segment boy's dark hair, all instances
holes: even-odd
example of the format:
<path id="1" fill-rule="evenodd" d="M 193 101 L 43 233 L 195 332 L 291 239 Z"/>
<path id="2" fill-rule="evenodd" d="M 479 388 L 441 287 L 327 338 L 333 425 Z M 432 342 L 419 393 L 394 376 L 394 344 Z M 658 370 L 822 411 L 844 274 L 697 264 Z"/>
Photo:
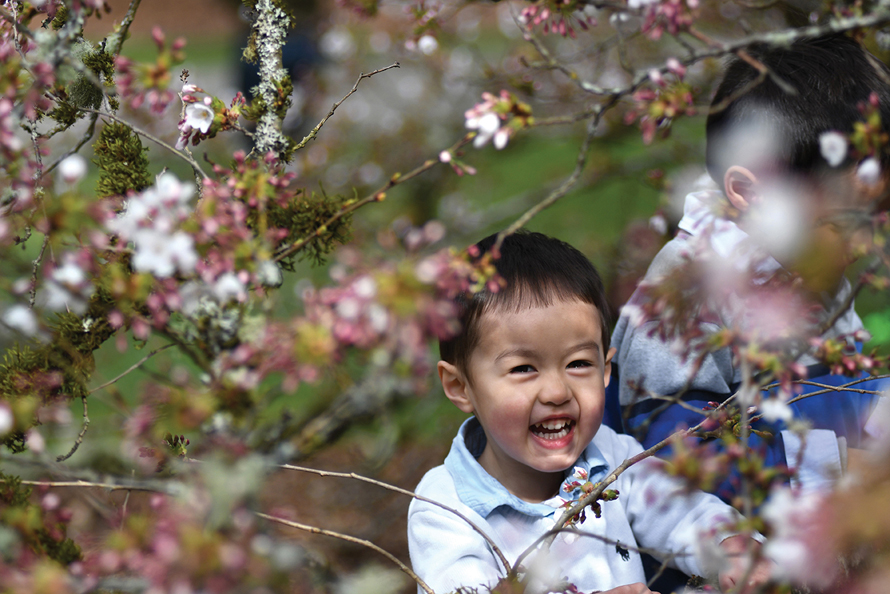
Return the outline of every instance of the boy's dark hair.
<path id="1" fill-rule="evenodd" d="M 833 34 L 814 38 L 803 38 L 786 47 L 772 47 L 761 44 L 752 45 L 745 51 L 771 71 L 760 81 L 761 73 L 749 63 L 736 57 L 729 64 L 712 102 L 712 112 L 707 119 L 706 128 L 707 138 L 706 159 L 709 176 L 722 187 L 726 170 L 733 165 L 747 166 L 745 162 L 733 162 L 744 149 L 733 145 L 733 136 L 739 132 L 759 128 L 772 134 L 778 142 L 770 156 L 770 166 L 784 172 L 806 176 L 821 175 L 832 170 L 820 153 L 819 136 L 826 131 L 852 132 L 854 123 L 865 119 L 858 108 L 875 92 L 884 129 L 890 124 L 890 69 L 869 53 L 856 41 L 842 34 Z M 890 171 L 890 154 L 883 150 L 880 156 L 882 171 Z M 774 80 L 772 74 L 797 90 L 796 96 L 781 88 Z M 843 167 L 853 164 L 849 156 Z"/>
<path id="2" fill-rule="evenodd" d="M 592 263 L 579 251 L 567 243 L 540 233 L 521 231 L 506 237 L 500 248 L 500 257 L 493 261 L 496 269 L 507 285 L 497 292 L 483 291 L 474 295 L 459 298 L 461 330 L 454 338 L 440 341 L 440 357 L 466 374 L 471 353 L 480 340 L 479 321 L 483 313 L 500 309 L 518 311 L 530 307 L 548 306 L 557 302 L 576 301 L 592 304 L 599 313 L 602 332 L 601 338 L 604 356 L 608 352 L 610 341 L 610 316 L 602 281 Z M 480 257 L 491 250 L 497 238 L 496 233 L 476 243 Z"/>

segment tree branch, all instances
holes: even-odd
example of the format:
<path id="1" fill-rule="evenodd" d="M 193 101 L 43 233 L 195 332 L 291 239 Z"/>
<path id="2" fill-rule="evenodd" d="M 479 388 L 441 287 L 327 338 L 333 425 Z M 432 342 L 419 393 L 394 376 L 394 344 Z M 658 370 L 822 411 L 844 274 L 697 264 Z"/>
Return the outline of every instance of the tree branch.
<path id="1" fill-rule="evenodd" d="M 115 383 L 130 373 L 138 368 L 155 355 L 175 345 L 173 344 L 167 344 L 149 353 L 126 370 L 114 378 L 89 391 L 90 394 L 107 387 Z M 87 404 L 84 401 L 85 409 Z M 86 416 L 86 409 L 83 415 Z"/>
<path id="2" fill-rule="evenodd" d="M 288 72 L 283 68 L 281 54 L 291 22 L 288 12 L 278 6 L 275 0 L 257 0 L 255 6 L 258 16 L 253 25 L 260 82 L 257 88 L 257 96 L 263 101 L 265 109 L 256 124 L 255 150 L 262 155 L 271 152 L 275 154 L 281 159 L 287 148 L 288 140 L 281 132 L 282 119 L 286 108 L 275 108 L 283 101 L 290 101 L 290 97 L 283 99 L 280 95 L 282 86 L 289 76 Z"/>
<path id="3" fill-rule="evenodd" d="M 90 420 L 88 416 L 88 409 L 87 396 L 82 396 L 83 412 L 83 426 L 71 449 L 67 454 L 58 456 L 56 460 L 58 462 L 63 462 L 70 458 L 77 450 L 83 441 L 86 432 L 90 424 Z"/>
<path id="4" fill-rule="evenodd" d="M 435 594 L 433 590 L 418 576 L 407 566 L 396 557 L 384 549 L 369 541 L 344 534 L 287 520 L 273 516 L 260 512 L 254 512 L 259 517 L 277 523 L 294 528 L 316 534 L 324 535 L 364 546 L 384 556 L 399 567 L 399 569 L 414 580 L 418 585 L 422 589 L 429 594 Z"/>
<path id="5" fill-rule="evenodd" d="M 505 571 L 510 571 L 511 566 L 503 553 L 493 540 L 480 528 L 462 513 L 455 509 L 436 501 L 417 494 L 413 492 L 390 484 L 353 473 L 347 473 L 327 471 L 292 465 L 281 465 L 281 468 L 314 474 L 325 477 L 347 478 L 375 485 L 385 489 L 411 497 L 439 507 L 457 516 L 468 524 L 486 540 L 504 567 Z"/>
<path id="6" fill-rule="evenodd" d="M 587 162 L 592 141 L 602 113 L 618 100 L 614 98 L 605 105 L 596 107 L 595 115 L 588 123 L 587 131 L 578 154 L 574 170 L 564 182 L 543 200 L 527 211 L 508 227 L 499 233 L 492 251 L 497 252 L 500 248 L 505 238 L 523 227 L 539 213 L 555 203 L 569 192 L 575 185 L 580 177 Z"/>
<path id="7" fill-rule="evenodd" d="M 422 164 L 406 174 L 395 173 L 384 186 L 360 200 L 349 203 L 308 236 L 288 246 L 282 248 L 273 259 L 277 262 L 300 250 L 327 231 L 328 226 L 345 216 L 372 202 L 379 202 L 385 199 L 388 190 L 427 171 L 440 163 L 439 159 L 428 159 Z M 467 144 L 472 140 L 472 135 L 466 135 L 459 141 L 446 150 L 453 152 Z"/>
<path id="8" fill-rule="evenodd" d="M 317 137 L 317 134 L 344 101 L 357 91 L 359 85 L 362 80 L 394 68 L 400 68 L 400 63 L 397 61 L 390 65 L 373 71 L 369 73 L 361 73 L 350 91 L 342 98 L 338 101 L 334 103 L 329 112 L 302 140 L 299 144 L 297 144 L 294 150 L 298 150 L 304 148 L 309 142 Z"/>
<path id="9" fill-rule="evenodd" d="M 178 150 L 164 141 L 145 131 L 139 128 L 133 124 L 113 114 L 88 108 L 78 108 L 82 111 L 96 114 L 103 117 L 108 118 L 129 127 L 136 133 L 154 142 L 184 160 L 194 169 L 195 173 L 199 175 L 207 181 L 211 177 L 204 172 L 197 161 L 189 154 Z"/>

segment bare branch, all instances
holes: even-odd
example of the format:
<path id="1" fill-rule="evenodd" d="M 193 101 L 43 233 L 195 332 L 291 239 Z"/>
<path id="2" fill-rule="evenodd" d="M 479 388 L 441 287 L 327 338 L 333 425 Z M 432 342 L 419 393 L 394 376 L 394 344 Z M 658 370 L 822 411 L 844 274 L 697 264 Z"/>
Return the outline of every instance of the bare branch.
<path id="1" fill-rule="evenodd" d="M 138 368 L 155 355 L 175 345 L 173 344 L 167 344 L 149 353 L 126 370 L 114 378 L 90 390 L 89 394 L 93 393 L 115 383 L 130 373 Z M 84 402 L 85 408 L 87 404 Z M 84 414 L 86 417 L 86 409 Z"/>
<path id="2" fill-rule="evenodd" d="M 399 567 L 399 569 L 414 580 L 418 585 L 422 589 L 429 594 L 435 594 L 433 590 L 418 576 L 406 565 L 396 557 L 384 549 L 369 541 L 344 534 L 287 520 L 279 518 L 259 512 L 254 513 L 259 517 L 277 523 L 294 528 L 316 534 L 324 535 L 364 546 L 384 556 Z"/>
<path id="3" fill-rule="evenodd" d="M 90 424 L 90 420 L 88 416 L 88 409 L 87 396 L 82 396 L 83 412 L 83 426 L 71 449 L 67 454 L 58 456 L 56 460 L 58 462 L 63 462 L 70 458 L 77 450 L 83 441 L 86 432 Z"/>
<path id="4" fill-rule="evenodd" d="M 116 56 L 120 53 L 123 43 L 127 37 L 129 29 L 134 19 L 140 4 L 142 0 L 131 0 L 126 14 L 121 22 L 117 27 L 115 32 L 109 37 L 106 46 L 106 51 L 111 54 Z"/>
<path id="5" fill-rule="evenodd" d="M 37 282 L 37 278 L 41 262 L 42 262 L 49 240 L 49 233 L 44 238 L 40 251 L 37 257 L 33 262 L 31 279 L 30 279 L 29 302 L 30 309 L 33 309 L 36 302 Z"/>
<path id="6" fill-rule="evenodd" d="M 129 484 L 107 483 L 85 481 L 81 480 L 69 481 L 44 481 L 22 480 L 21 484 L 25 485 L 55 488 L 97 488 L 106 489 L 110 491 L 140 491 L 173 494 L 173 490 L 145 484 Z"/>
<path id="7" fill-rule="evenodd" d="M 506 571 L 510 571 L 510 564 L 503 553 L 493 540 L 480 528 L 462 513 L 455 509 L 436 501 L 417 494 L 413 492 L 390 484 L 353 473 L 345 473 L 319 470 L 305 467 L 290 465 L 282 465 L 280 468 L 310 473 L 325 477 L 347 478 L 375 485 L 385 489 L 411 497 L 439 507 L 457 516 L 468 524 L 487 541 L 503 565 Z"/>
<path id="8" fill-rule="evenodd" d="M 400 68 L 400 63 L 397 61 L 390 65 L 373 71 L 369 73 L 361 73 L 350 91 L 342 98 L 338 101 L 334 103 L 329 112 L 302 140 L 299 144 L 297 144 L 294 150 L 298 150 L 306 146 L 309 142 L 317 137 L 317 134 L 344 101 L 357 91 L 359 85 L 362 80 L 394 68 Z"/>
<path id="9" fill-rule="evenodd" d="M 527 211 L 512 224 L 504 230 L 500 232 L 491 251 L 497 252 L 506 237 L 514 233 L 524 226 L 540 212 L 551 206 L 564 196 L 574 187 L 581 175 L 586 164 L 590 149 L 602 112 L 618 100 L 614 98 L 604 106 L 598 106 L 594 117 L 589 121 L 586 134 L 576 160 L 575 168 L 567 179 L 544 199 Z"/>
<path id="10" fill-rule="evenodd" d="M 202 169 L 196 160 L 188 153 L 177 150 L 171 145 L 114 114 L 88 108 L 78 108 L 82 111 L 95 114 L 115 121 L 129 127 L 136 133 L 154 142 L 184 160 L 194 169 L 195 173 L 206 180 L 211 178 Z"/>
<path id="11" fill-rule="evenodd" d="M 421 174 L 441 163 L 438 159 L 428 159 L 422 164 L 404 175 L 397 173 L 391 176 L 389 180 L 384 186 L 358 201 L 349 203 L 308 236 L 288 246 L 282 248 L 276 255 L 274 260 L 279 261 L 288 256 L 295 253 L 303 248 L 309 243 L 322 235 L 329 226 L 343 217 L 370 203 L 382 201 L 386 196 L 386 192 L 392 188 Z M 446 150 L 453 152 L 470 142 L 473 135 L 469 134 Z"/>

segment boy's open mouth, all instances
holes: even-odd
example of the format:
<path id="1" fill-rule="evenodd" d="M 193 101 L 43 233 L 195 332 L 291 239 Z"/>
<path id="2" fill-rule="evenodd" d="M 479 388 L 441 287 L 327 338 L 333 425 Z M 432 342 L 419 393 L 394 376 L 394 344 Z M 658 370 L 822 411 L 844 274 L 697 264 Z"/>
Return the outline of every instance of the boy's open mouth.
<path id="1" fill-rule="evenodd" d="M 530 430 L 537 436 L 546 440 L 556 440 L 565 437 L 574 428 L 575 421 L 570 419 L 555 419 L 541 422 L 530 426 Z"/>

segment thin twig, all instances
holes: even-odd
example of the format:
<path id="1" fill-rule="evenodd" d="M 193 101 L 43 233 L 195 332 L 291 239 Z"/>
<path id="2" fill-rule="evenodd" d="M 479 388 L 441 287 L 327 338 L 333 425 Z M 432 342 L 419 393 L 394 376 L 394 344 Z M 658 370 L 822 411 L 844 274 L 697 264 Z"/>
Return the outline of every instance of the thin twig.
<path id="1" fill-rule="evenodd" d="M 102 488 L 111 491 L 115 491 L 126 490 L 165 493 L 170 493 L 169 491 L 156 486 L 142 485 L 127 485 L 111 483 L 99 483 L 80 480 L 72 481 L 42 481 L 22 480 L 21 484 L 25 485 L 55 488 Z M 1 480 L 0 482 L 6 482 Z"/>
<path id="2" fill-rule="evenodd" d="M 92 389 L 88 394 L 91 394 L 117 382 L 125 376 L 138 368 L 142 365 L 149 359 L 159 353 L 176 345 L 172 344 L 167 344 L 149 353 L 126 370 L 114 378 Z"/>
<path id="3" fill-rule="evenodd" d="M 384 549 L 369 541 L 344 534 L 287 520 L 259 512 L 254 512 L 258 517 L 287 526 L 315 534 L 324 535 L 364 546 L 373 550 L 384 556 L 399 567 L 399 569 L 414 580 L 418 585 L 422 589 L 429 594 L 435 594 L 433 590 L 418 576 L 407 566 L 396 557 Z"/>
<path id="4" fill-rule="evenodd" d="M 348 204 L 342 208 L 312 233 L 290 245 L 281 249 L 276 255 L 274 260 L 279 261 L 295 253 L 326 232 L 329 226 L 345 216 L 370 203 L 382 201 L 389 190 L 395 186 L 411 179 L 427 171 L 440 163 L 439 159 L 429 159 L 413 170 L 403 175 L 397 173 L 393 175 L 385 185 L 362 199 Z M 447 150 L 453 152 L 464 146 L 472 140 L 472 135 L 468 134 Z"/>
<path id="5" fill-rule="evenodd" d="M 359 85 L 362 80 L 394 68 L 400 68 L 400 63 L 397 61 L 390 65 L 373 71 L 369 73 L 361 73 L 350 91 L 345 96 L 335 103 L 334 103 L 329 112 L 296 146 L 294 150 L 298 150 L 306 146 L 309 142 L 315 138 L 320 130 L 344 101 L 357 91 Z"/>
<path id="6" fill-rule="evenodd" d="M 506 557 L 497 545 L 486 533 L 463 514 L 455 509 L 436 501 L 417 494 L 411 491 L 380 481 L 354 473 L 347 473 L 327 471 L 292 465 L 280 465 L 284 469 L 310 473 L 325 477 L 348 478 L 375 485 L 391 491 L 409 496 L 416 499 L 439 507 L 457 516 L 468 524 L 486 540 L 504 566 L 505 571 L 509 571 L 511 566 Z"/>
<path id="7" fill-rule="evenodd" d="M 74 147 L 64 152 L 54 161 L 48 166 L 41 171 L 41 176 L 44 176 L 51 172 L 65 159 L 71 155 L 78 152 L 93 136 L 95 131 L 95 124 L 99 117 L 98 113 L 91 113 L 88 127 L 86 131 Z"/>
<path id="8" fill-rule="evenodd" d="M 32 41 L 34 38 L 34 34 L 27 26 L 23 25 L 16 19 L 14 15 L 9 12 L 4 8 L 0 6 L 0 17 L 9 22 L 13 26 L 17 33 L 22 34 Z"/>
<path id="9" fill-rule="evenodd" d="M 120 53 L 123 43 L 127 37 L 129 30 L 141 2 L 141 0 L 131 0 L 126 14 L 114 34 L 110 36 L 109 41 L 106 45 L 106 51 L 111 54 L 116 56 Z"/>
<path id="10" fill-rule="evenodd" d="M 33 262 L 31 279 L 30 280 L 29 303 L 30 308 L 33 309 L 36 302 L 37 282 L 37 278 L 41 262 L 42 262 L 50 237 L 48 232 L 44 237 L 44 238 L 41 248 L 37 257 Z"/>
<path id="11" fill-rule="evenodd" d="M 205 173 L 198 162 L 190 155 L 179 150 L 153 135 L 137 127 L 131 123 L 111 113 L 83 107 L 78 109 L 85 112 L 97 114 L 99 116 L 107 118 L 130 127 L 134 132 L 152 141 L 183 159 L 194 169 L 195 173 L 201 175 L 203 179 L 207 180 L 211 177 Z"/>
<path id="12" fill-rule="evenodd" d="M 613 99 L 604 106 L 599 106 L 594 117 L 589 121 L 586 134 L 576 160 L 575 168 L 567 179 L 544 199 L 528 210 L 507 228 L 499 233 L 492 251 L 497 253 L 506 237 L 511 235 L 524 226 L 542 211 L 551 206 L 564 196 L 574 187 L 581 175 L 586 165 L 591 146 L 602 112 L 617 99 Z"/>
<path id="13" fill-rule="evenodd" d="M 81 430 L 71 449 L 67 454 L 58 456 L 56 460 L 58 462 L 63 462 L 70 458 L 77 450 L 82 443 L 86 432 L 90 424 L 90 420 L 88 416 L 88 410 L 87 395 L 82 396 L 83 412 L 83 425 Z"/>

